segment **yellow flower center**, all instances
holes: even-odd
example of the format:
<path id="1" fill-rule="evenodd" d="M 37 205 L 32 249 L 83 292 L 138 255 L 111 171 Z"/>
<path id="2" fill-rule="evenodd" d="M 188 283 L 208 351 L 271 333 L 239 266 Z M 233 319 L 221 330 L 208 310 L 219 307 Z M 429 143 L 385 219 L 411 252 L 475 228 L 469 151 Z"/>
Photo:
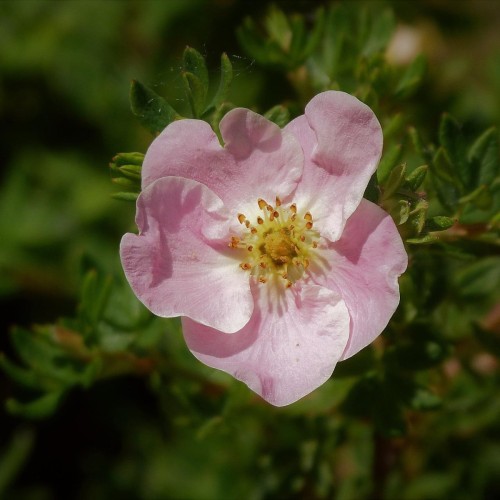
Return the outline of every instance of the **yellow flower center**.
<path id="1" fill-rule="evenodd" d="M 240 267 L 257 278 L 260 283 L 265 283 L 271 279 L 280 278 L 288 288 L 301 278 L 315 256 L 315 250 L 318 245 L 319 234 L 313 227 L 313 219 L 310 211 L 302 214 L 298 211 L 295 202 L 286 207 L 282 206 L 281 200 L 276 196 L 276 203 L 274 207 L 262 199 L 256 201 L 262 214 L 257 216 L 255 225 L 251 223 L 243 213 L 238 214 L 238 220 L 245 228 L 240 236 L 233 236 L 228 246 L 235 249 L 244 249 L 246 254 Z"/>

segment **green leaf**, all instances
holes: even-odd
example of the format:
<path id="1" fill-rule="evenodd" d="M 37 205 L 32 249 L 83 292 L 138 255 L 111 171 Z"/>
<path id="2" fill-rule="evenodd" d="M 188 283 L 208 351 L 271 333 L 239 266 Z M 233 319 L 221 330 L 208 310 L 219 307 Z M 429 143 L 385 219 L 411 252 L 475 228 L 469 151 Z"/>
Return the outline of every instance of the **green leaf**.
<path id="1" fill-rule="evenodd" d="M 484 297 L 499 291 L 500 289 L 500 257 L 488 257 L 468 265 L 457 272 L 454 279 L 456 292 L 464 298 Z"/>
<path id="2" fill-rule="evenodd" d="M 453 179 L 457 174 L 463 186 L 471 187 L 471 182 L 472 176 L 466 158 L 465 144 L 461 129 L 457 121 L 450 115 L 445 113 L 441 120 L 439 130 L 439 138 L 444 154 L 450 165 Z"/>
<path id="3" fill-rule="evenodd" d="M 117 200 L 131 202 L 136 202 L 139 195 L 139 193 L 133 192 L 117 192 L 119 193 L 115 193 L 111 194 L 111 197 Z"/>
<path id="4" fill-rule="evenodd" d="M 288 57 L 283 52 L 279 45 L 273 40 L 265 40 L 260 34 L 255 24 L 252 19 L 247 17 L 244 20 L 242 25 L 237 29 L 236 33 L 238 40 L 242 47 L 248 54 L 251 57 L 261 64 L 275 66 L 283 66 L 288 67 Z"/>
<path id="5" fill-rule="evenodd" d="M 424 55 L 419 55 L 408 67 L 405 71 L 396 87 L 395 94 L 397 98 L 405 98 L 411 95 L 419 86 L 426 72 L 426 60 Z"/>
<path id="6" fill-rule="evenodd" d="M 221 56 L 221 72 L 219 86 L 217 91 L 212 100 L 210 104 L 207 108 L 204 113 L 210 112 L 212 109 L 217 108 L 226 100 L 233 77 L 232 65 L 228 56 L 224 52 Z"/>
<path id="7" fill-rule="evenodd" d="M 428 165 L 423 165 L 418 167 L 406 178 L 405 182 L 407 183 L 410 190 L 415 191 L 421 186 L 424 181 L 427 174 L 428 169 Z"/>
<path id="8" fill-rule="evenodd" d="M 433 244 L 439 241 L 439 239 L 437 236 L 429 235 L 425 235 L 425 236 L 418 238 L 412 238 L 406 239 L 406 243 L 417 245 Z"/>
<path id="9" fill-rule="evenodd" d="M 371 23 L 372 23 L 369 35 L 363 47 L 362 54 L 366 56 L 379 52 L 385 49 L 392 36 L 396 26 L 396 21 L 392 9 L 387 8 L 371 16 Z"/>
<path id="10" fill-rule="evenodd" d="M 428 231 L 440 231 L 445 230 L 453 226 L 456 221 L 456 219 L 444 216 L 436 216 L 426 221 L 426 227 Z"/>
<path id="11" fill-rule="evenodd" d="M 141 153 L 133 152 L 127 153 L 118 153 L 113 157 L 112 162 L 118 167 L 125 165 L 129 165 L 142 166 L 145 154 Z"/>
<path id="12" fill-rule="evenodd" d="M 275 41 L 284 52 L 289 52 L 292 39 L 292 32 L 287 18 L 283 11 L 272 5 L 264 19 L 265 27 L 271 39 Z"/>
<path id="13" fill-rule="evenodd" d="M 442 204 L 451 211 L 454 212 L 457 207 L 460 194 L 459 187 L 453 174 L 452 167 L 446 154 L 443 148 L 441 146 L 435 154 L 431 165 L 432 181 L 437 193 L 439 199 Z"/>
<path id="14" fill-rule="evenodd" d="M 182 79 L 184 83 L 186 93 L 191 109 L 193 116 L 196 118 L 200 117 L 205 106 L 207 89 L 196 75 L 185 71 L 182 75 Z"/>
<path id="15" fill-rule="evenodd" d="M 401 185 L 403 181 L 406 170 L 406 164 L 400 164 L 391 170 L 386 182 L 382 186 L 382 195 L 383 199 L 388 199 L 398 190 Z"/>
<path id="16" fill-rule="evenodd" d="M 416 387 L 415 392 L 412 397 L 410 402 L 410 406 L 414 409 L 420 411 L 425 411 L 438 409 L 442 404 L 442 399 L 425 388 L 421 387 Z"/>
<path id="17" fill-rule="evenodd" d="M 9 413 L 16 416 L 19 416 L 31 419 L 43 419 L 51 416 L 56 410 L 61 402 L 65 392 L 53 392 L 44 395 L 33 401 L 26 403 L 22 403 L 14 399 L 8 399 L 6 402 L 6 408 Z"/>
<path id="18" fill-rule="evenodd" d="M 102 276 L 95 270 L 89 270 L 85 277 L 82 286 L 79 308 L 80 315 L 91 325 L 95 327 L 102 317 L 111 293 L 113 282 L 111 276 Z"/>
<path id="19" fill-rule="evenodd" d="M 492 127 L 484 132 L 472 145 L 469 150 L 467 156 L 470 163 L 472 172 L 477 180 L 476 185 L 490 185 L 500 174 L 500 160 L 498 134 L 496 128 Z"/>
<path id="20" fill-rule="evenodd" d="M 390 146 L 389 150 L 385 152 L 381 160 L 377 170 L 377 178 L 379 183 L 383 184 L 387 179 L 391 173 L 391 172 L 400 160 L 402 152 L 402 148 L 401 144 L 394 144 Z"/>
<path id="21" fill-rule="evenodd" d="M 208 89 L 209 84 L 209 80 L 208 71 L 205 61 L 205 59 L 198 51 L 193 48 L 188 46 L 184 51 L 183 56 L 183 66 L 184 72 L 190 73 L 196 77 L 200 82 L 204 89 Z"/>
<path id="22" fill-rule="evenodd" d="M 43 389 L 43 383 L 38 374 L 33 371 L 23 368 L 13 363 L 0 352 L 0 367 L 8 377 L 9 377 L 18 384 L 31 389 Z"/>
<path id="23" fill-rule="evenodd" d="M 8 498 L 6 494 L 9 487 L 14 481 L 23 467 L 29 456 L 34 445 L 35 435 L 33 429 L 27 428 L 21 428 L 13 432 L 7 449 L 3 451 L 0 457 L 0 498 Z"/>
<path id="24" fill-rule="evenodd" d="M 264 117 L 278 125 L 282 129 L 290 120 L 290 114 L 289 109 L 282 105 L 276 105 L 267 111 L 264 115 Z"/>
<path id="25" fill-rule="evenodd" d="M 175 110 L 168 104 L 166 100 L 161 97 L 152 90 L 146 86 L 137 81 L 132 81 L 130 92 L 130 99 L 132 112 L 139 120 L 142 125 L 155 135 L 161 132 L 168 124 L 177 119 L 181 118 Z"/>
<path id="26" fill-rule="evenodd" d="M 320 6 L 317 10 L 315 14 L 315 22 L 312 29 L 307 33 L 305 45 L 302 45 L 302 50 L 300 54 L 298 59 L 302 61 L 310 55 L 318 45 L 321 40 L 323 33 L 325 25 L 326 19 L 324 8 Z"/>

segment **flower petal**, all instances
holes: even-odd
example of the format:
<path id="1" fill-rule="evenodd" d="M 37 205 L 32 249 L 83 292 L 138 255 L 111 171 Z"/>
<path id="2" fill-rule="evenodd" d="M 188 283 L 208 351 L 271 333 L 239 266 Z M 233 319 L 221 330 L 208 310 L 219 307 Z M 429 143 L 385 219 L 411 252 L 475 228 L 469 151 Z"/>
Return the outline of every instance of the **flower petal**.
<path id="1" fill-rule="evenodd" d="M 143 191 L 138 200 L 136 221 L 140 231 L 140 235 L 126 234 L 122 239 L 120 250 L 123 267 L 128 280 L 137 297 L 155 314 L 162 317 L 187 316 L 199 322 L 229 333 L 239 330 L 248 322 L 253 310 L 253 302 L 248 275 L 239 268 L 238 262 L 227 254 L 227 247 L 220 242 L 208 240 L 204 230 L 220 223 L 221 200 L 205 186 L 195 181 L 176 177 L 164 177 L 151 184 Z"/>
<path id="2" fill-rule="evenodd" d="M 349 315 L 345 305 L 338 294 L 325 288 L 311 285 L 295 286 L 284 294 L 281 302 L 271 302 L 263 287 L 254 286 L 256 304 L 252 318 L 244 328 L 230 336 L 198 324 L 190 319 L 183 318 L 183 331 L 188 347 L 198 359 L 209 366 L 225 371 L 242 381 L 271 404 L 281 406 L 291 404 L 321 385 L 329 378 L 347 343 L 349 328 Z"/>
<path id="3" fill-rule="evenodd" d="M 153 142 L 146 153 L 142 170 L 142 185 L 143 189 L 159 178 L 167 176 L 177 176 L 195 180 L 207 186 L 224 201 L 225 206 L 238 210 L 247 203 L 254 202 L 260 197 L 273 199 L 277 195 L 284 198 L 294 190 L 302 173 L 303 158 L 300 146 L 292 135 L 284 132 L 273 123 L 261 116 L 246 109 L 239 108 L 231 111 L 221 120 L 220 129 L 227 146 L 223 148 L 214 132 L 205 121 L 185 119 L 171 123 Z"/>
<path id="4" fill-rule="evenodd" d="M 329 245 L 322 255 L 329 264 L 329 269 L 321 274 L 311 273 L 312 279 L 317 283 L 340 293 L 348 308 L 351 318 L 350 338 L 342 359 L 347 359 L 372 342 L 383 330 L 399 304 L 399 291 L 398 278 L 407 268 L 407 255 L 401 238 L 391 217 L 376 205 L 364 199 L 358 208 L 348 220 L 340 240 Z"/>
<path id="5" fill-rule="evenodd" d="M 353 96 L 339 91 L 329 91 L 316 95 L 305 108 L 305 115 L 298 117 L 286 126 L 285 130 L 294 134 L 301 144 L 305 156 L 304 171 L 296 193 L 296 200 L 306 210 L 311 212 L 322 235 L 334 242 L 339 238 L 346 222 L 360 202 L 371 175 L 375 172 L 382 150 L 382 132 L 379 122 L 371 109 Z"/>

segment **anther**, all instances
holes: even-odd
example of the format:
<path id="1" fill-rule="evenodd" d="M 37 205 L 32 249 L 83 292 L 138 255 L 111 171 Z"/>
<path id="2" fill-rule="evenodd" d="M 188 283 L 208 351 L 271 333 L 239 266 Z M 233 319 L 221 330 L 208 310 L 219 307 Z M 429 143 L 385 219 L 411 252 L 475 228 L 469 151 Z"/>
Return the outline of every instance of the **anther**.
<path id="1" fill-rule="evenodd" d="M 237 217 L 239 222 L 242 224 L 245 222 L 246 218 L 244 214 L 240 213 L 239 213 Z"/>
<path id="2" fill-rule="evenodd" d="M 246 270 L 250 270 L 252 267 L 250 263 L 241 263 L 240 266 L 241 269 Z"/>
<path id="3" fill-rule="evenodd" d="M 281 201 L 279 197 L 277 195 L 276 198 L 276 207 L 282 206 L 281 205 Z"/>
<path id="4" fill-rule="evenodd" d="M 286 286 L 287 289 L 291 287 L 293 284 L 291 281 L 287 281 Z"/>
<path id="5" fill-rule="evenodd" d="M 258 200 L 258 205 L 260 209 L 263 209 L 268 205 L 266 201 L 260 198 Z"/>
<path id="6" fill-rule="evenodd" d="M 272 215 L 276 218 L 279 217 L 279 212 L 275 210 Z"/>
<path id="7" fill-rule="evenodd" d="M 255 227 L 251 227 L 250 230 L 250 231 L 252 234 L 256 234 L 258 232 L 256 228 Z"/>
<path id="8" fill-rule="evenodd" d="M 301 235 L 299 239 L 303 242 L 304 242 L 306 238 L 305 237 L 304 235 Z"/>
<path id="9" fill-rule="evenodd" d="M 304 214 L 304 219 L 308 221 L 312 221 L 312 216 L 310 212 L 306 212 L 305 216 Z"/>
<path id="10" fill-rule="evenodd" d="M 263 284 L 264 284 L 268 281 L 267 278 L 263 277 L 259 277 L 259 282 Z"/>
<path id="11" fill-rule="evenodd" d="M 260 216 L 258 217 L 257 218 L 257 223 L 260 225 L 264 223 L 264 221 Z"/>
<path id="12" fill-rule="evenodd" d="M 317 248 L 318 247 L 318 243 L 315 241 L 312 242 L 312 247 L 315 248 Z"/>
<path id="13" fill-rule="evenodd" d="M 251 252 L 253 251 L 253 246 L 251 245 L 250 244 L 247 248 L 248 251 Z"/>
<path id="14" fill-rule="evenodd" d="M 313 226 L 313 223 L 311 222 L 307 222 L 305 226 L 309 231 Z"/>
<path id="15" fill-rule="evenodd" d="M 297 207 L 295 203 L 294 203 L 289 207 L 291 212 L 294 214 L 296 214 L 297 210 Z"/>
<path id="16" fill-rule="evenodd" d="M 250 221 L 246 220 L 245 221 L 245 225 L 248 229 L 250 226 Z"/>

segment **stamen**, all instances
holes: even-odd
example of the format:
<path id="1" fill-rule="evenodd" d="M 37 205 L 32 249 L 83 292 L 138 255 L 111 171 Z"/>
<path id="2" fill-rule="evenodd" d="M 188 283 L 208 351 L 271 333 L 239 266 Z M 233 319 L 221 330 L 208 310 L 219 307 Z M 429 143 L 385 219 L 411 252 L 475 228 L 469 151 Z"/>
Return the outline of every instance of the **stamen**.
<path id="1" fill-rule="evenodd" d="M 258 208 L 263 211 L 253 221 L 249 221 L 243 212 L 237 214 L 238 222 L 244 226 L 241 235 L 232 236 L 228 246 L 234 249 L 244 249 L 247 253 L 246 261 L 239 264 L 240 268 L 245 271 L 250 271 L 250 275 L 259 283 L 275 283 L 275 278 L 281 277 L 285 282 L 285 287 L 289 288 L 306 273 L 316 253 L 311 250 L 318 248 L 318 231 L 310 232 L 313 227 L 313 218 L 311 212 L 298 211 L 296 203 L 282 207 L 281 197 L 277 196 L 275 206 L 271 205 L 261 198 L 257 200 Z"/>

